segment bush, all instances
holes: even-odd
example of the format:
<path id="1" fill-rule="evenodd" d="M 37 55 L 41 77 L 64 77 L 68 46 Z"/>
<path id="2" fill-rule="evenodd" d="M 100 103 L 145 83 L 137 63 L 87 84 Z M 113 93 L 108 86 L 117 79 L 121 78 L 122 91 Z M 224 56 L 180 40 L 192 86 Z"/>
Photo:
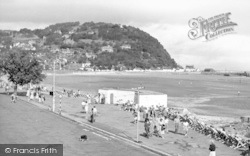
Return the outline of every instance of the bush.
<path id="1" fill-rule="evenodd" d="M 250 131 L 248 131 L 245 135 L 245 137 L 250 138 Z"/>

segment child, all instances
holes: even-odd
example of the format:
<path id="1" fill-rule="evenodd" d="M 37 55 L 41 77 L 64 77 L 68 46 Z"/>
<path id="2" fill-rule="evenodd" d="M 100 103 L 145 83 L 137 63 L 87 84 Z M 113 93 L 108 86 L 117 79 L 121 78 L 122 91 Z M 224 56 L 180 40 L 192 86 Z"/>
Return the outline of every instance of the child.
<path id="1" fill-rule="evenodd" d="M 14 92 L 11 96 L 11 102 L 15 103 L 16 101 L 16 96 Z"/>
<path id="2" fill-rule="evenodd" d="M 216 147 L 213 140 L 210 140 L 210 143 L 209 148 L 210 152 L 209 156 L 216 156 L 216 151 L 215 153 Z"/>
<path id="3" fill-rule="evenodd" d="M 138 113 L 134 110 L 133 114 L 134 118 L 134 124 L 138 122 Z"/>

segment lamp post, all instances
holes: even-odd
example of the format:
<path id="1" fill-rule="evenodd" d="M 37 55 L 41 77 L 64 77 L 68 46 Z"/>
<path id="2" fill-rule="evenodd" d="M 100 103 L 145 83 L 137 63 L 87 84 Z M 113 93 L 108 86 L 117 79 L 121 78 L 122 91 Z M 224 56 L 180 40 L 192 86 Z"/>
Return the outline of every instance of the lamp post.
<path id="1" fill-rule="evenodd" d="M 62 107 L 61 109 L 62 96 L 63 95 L 59 95 L 60 100 L 59 111 L 59 115 L 61 115 Z"/>
<path id="2" fill-rule="evenodd" d="M 138 87 L 137 90 L 137 98 L 138 96 L 137 101 L 137 107 L 138 105 L 137 110 L 137 138 L 136 142 L 139 143 L 141 143 L 141 141 L 139 141 L 139 122 L 140 110 L 139 103 L 139 99 L 140 95 L 139 97 L 140 94 L 139 89 L 143 89 L 145 87 Z"/>
<path id="3" fill-rule="evenodd" d="M 54 59 L 53 66 L 53 101 L 52 110 L 54 113 L 55 109 L 55 61 Z"/>
<path id="4" fill-rule="evenodd" d="M 140 112 L 139 112 L 139 88 L 137 88 L 137 105 L 138 107 L 136 108 L 137 110 L 137 143 L 139 143 L 139 123 L 138 125 L 139 121 L 138 119 L 139 119 Z"/>

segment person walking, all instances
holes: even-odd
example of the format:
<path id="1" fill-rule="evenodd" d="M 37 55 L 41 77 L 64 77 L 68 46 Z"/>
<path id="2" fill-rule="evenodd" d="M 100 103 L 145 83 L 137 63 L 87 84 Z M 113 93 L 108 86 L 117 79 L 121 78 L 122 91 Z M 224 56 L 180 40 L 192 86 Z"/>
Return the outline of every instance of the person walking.
<path id="1" fill-rule="evenodd" d="M 179 116 L 178 114 L 174 120 L 175 128 L 175 133 L 178 133 L 180 121 Z"/>
<path id="2" fill-rule="evenodd" d="M 94 108 L 91 109 L 90 122 L 93 123 L 95 122 L 94 109 Z"/>
<path id="3" fill-rule="evenodd" d="M 148 139 L 150 135 L 150 122 L 148 118 L 146 118 L 145 121 L 144 126 L 146 134 L 145 135 Z"/>
<path id="4" fill-rule="evenodd" d="M 89 109 L 89 105 L 88 100 L 86 104 L 85 102 L 85 113 L 88 114 Z"/>
<path id="5" fill-rule="evenodd" d="M 216 156 L 216 151 L 215 153 L 216 147 L 214 143 L 214 140 L 210 140 L 209 150 L 210 150 L 209 156 Z"/>
<path id="6" fill-rule="evenodd" d="M 168 133 L 168 125 L 169 121 L 168 116 L 165 116 L 164 118 L 165 132 L 166 133 Z"/>
<path id="7" fill-rule="evenodd" d="M 250 156 L 250 144 L 247 152 L 246 155 L 246 156 Z"/>
<path id="8" fill-rule="evenodd" d="M 163 118 L 160 118 L 159 121 L 159 129 L 160 127 L 159 131 L 160 129 L 160 134 L 161 138 L 165 139 L 164 138 L 165 130 L 165 126 Z"/>
<path id="9" fill-rule="evenodd" d="M 188 135 L 188 131 L 189 127 L 188 128 L 189 124 L 186 119 L 183 123 L 183 127 L 184 135 L 187 136 Z"/>
<path id="10" fill-rule="evenodd" d="M 81 104 L 82 106 L 82 108 L 86 114 L 85 106 L 86 108 L 86 101 L 84 99 Z"/>
<path id="11" fill-rule="evenodd" d="M 93 115 L 96 116 L 97 116 L 97 109 L 94 105 L 93 110 Z"/>

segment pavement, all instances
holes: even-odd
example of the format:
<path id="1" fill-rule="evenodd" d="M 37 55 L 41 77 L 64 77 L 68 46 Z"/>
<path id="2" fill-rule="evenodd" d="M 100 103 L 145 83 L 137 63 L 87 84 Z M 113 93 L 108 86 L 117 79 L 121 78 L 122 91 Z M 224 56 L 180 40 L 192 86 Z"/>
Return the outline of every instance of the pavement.
<path id="1" fill-rule="evenodd" d="M 137 139 L 137 125 L 130 122 L 133 121 L 133 117 L 130 112 L 122 111 L 119 106 L 109 105 L 95 105 L 97 108 L 99 113 L 95 123 L 91 124 L 88 121 L 88 115 L 82 113 L 81 102 L 81 98 L 63 97 L 61 104 L 62 109 L 62 113 L 60 117 L 66 118 L 77 123 L 81 126 L 90 131 L 94 130 L 97 135 L 101 136 L 107 140 L 111 139 L 112 140 L 114 139 L 133 146 L 142 148 L 157 154 L 171 156 L 202 156 L 209 155 L 208 147 L 210 138 L 203 135 L 192 130 L 189 131 L 188 137 L 184 137 L 182 129 L 181 129 L 179 134 L 173 133 L 174 126 L 171 120 L 169 125 L 170 133 L 166 134 L 165 139 L 154 137 L 148 139 L 140 135 L 139 136 L 140 143 L 139 144 L 135 142 Z M 222 156 L 238 156 L 241 152 L 230 148 L 225 145 L 221 143 L 216 141 L 217 151 L 217 155 Z M 45 111 L 48 111 L 52 104 L 52 99 L 50 96 L 46 96 L 46 102 L 42 104 L 38 103 L 36 100 L 29 102 Z M 141 135 L 144 131 L 143 123 L 139 123 L 138 130 Z M 59 100 L 57 97 L 56 102 L 56 113 L 59 109 Z M 19 100 L 27 101 L 28 98 L 20 96 Z"/>
<path id="2" fill-rule="evenodd" d="M 87 127 L 78 123 L 63 117 L 61 117 L 56 114 L 51 112 L 46 109 L 43 109 L 25 101 L 19 99 L 16 103 L 10 103 L 10 97 L 6 95 L 0 94 L 0 144 L 63 144 L 63 151 L 65 156 L 78 156 L 82 155 L 91 156 L 105 156 L 120 155 L 125 156 L 130 155 L 141 156 L 145 156 L 156 155 L 149 151 L 136 146 L 131 145 L 127 143 L 111 137 L 100 132 L 90 127 Z M 87 135 L 88 140 L 84 142 L 79 141 L 80 135 Z"/>

